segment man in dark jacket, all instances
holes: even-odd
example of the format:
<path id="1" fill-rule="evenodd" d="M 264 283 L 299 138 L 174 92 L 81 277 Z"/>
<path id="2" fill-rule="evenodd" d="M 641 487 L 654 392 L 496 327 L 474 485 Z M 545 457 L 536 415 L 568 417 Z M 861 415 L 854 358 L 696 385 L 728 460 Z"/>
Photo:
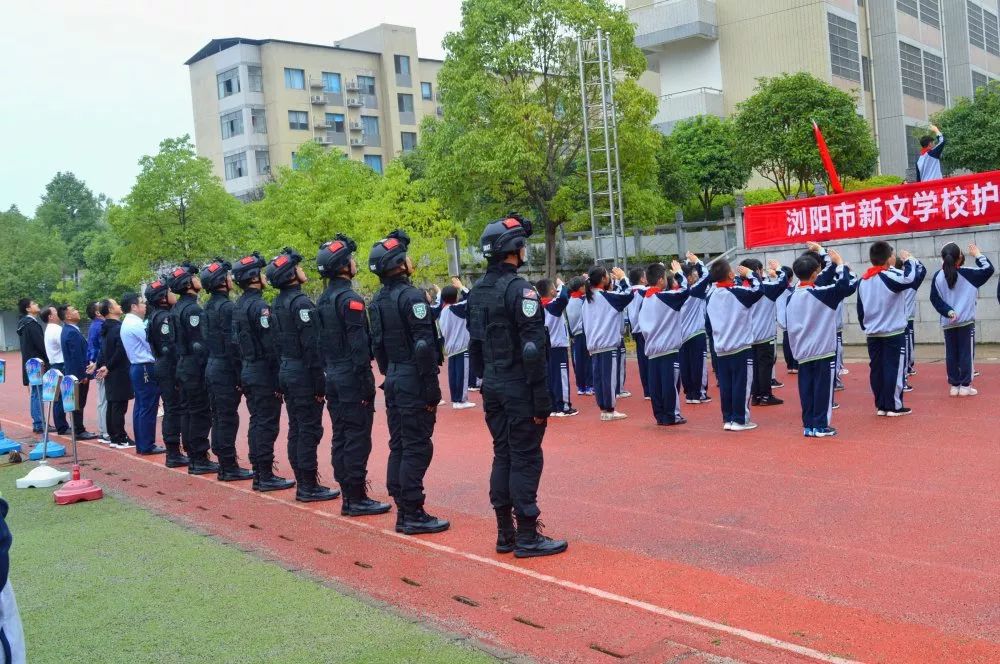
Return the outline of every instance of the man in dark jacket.
<path id="1" fill-rule="evenodd" d="M 105 381 L 105 389 L 107 401 L 107 426 L 112 446 L 121 449 L 134 447 L 135 443 L 129 439 L 125 430 L 125 419 L 129 402 L 133 397 L 130 370 L 131 366 L 126 352 L 121 340 L 121 324 L 120 319 L 122 312 L 120 305 L 112 298 L 102 301 L 100 309 L 105 319 L 103 331 L 102 351 L 97 363 L 99 367 L 97 376 Z"/>
<path id="2" fill-rule="evenodd" d="M 89 440 L 96 439 L 97 435 L 86 430 L 83 419 L 83 414 L 87 401 L 89 390 L 89 377 L 87 373 L 88 355 L 87 342 L 78 327 L 81 317 L 79 311 L 71 305 L 64 305 L 57 308 L 58 315 L 63 324 L 61 332 L 61 343 L 64 359 L 63 374 L 78 377 L 78 394 L 76 408 L 72 414 L 73 426 L 78 440 Z"/>
<path id="3" fill-rule="evenodd" d="M 48 362 L 44 344 L 44 333 L 41 325 L 36 317 L 39 312 L 39 305 L 34 301 L 28 298 L 22 298 L 18 305 L 21 317 L 17 327 L 17 333 L 20 338 L 21 364 L 23 385 L 29 385 L 25 364 L 29 359 L 36 358 L 41 359 L 43 363 Z M 41 395 L 41 386 L 32 386 L 30 390 L 30 409 L 34 433 L 42 433 L 44 424 Z"/>

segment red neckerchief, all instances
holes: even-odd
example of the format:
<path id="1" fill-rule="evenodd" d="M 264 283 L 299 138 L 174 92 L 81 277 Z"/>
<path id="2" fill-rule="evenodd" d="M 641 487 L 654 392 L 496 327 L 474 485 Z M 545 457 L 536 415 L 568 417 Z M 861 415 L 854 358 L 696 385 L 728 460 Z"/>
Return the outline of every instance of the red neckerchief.
<path id="1" fill-rule="evenodd" d="M 583 298 L 585 294 L 583 291 L 578 291 L 580 292 L 576 292 L 570 293 L 570 297 L 573 298 L 578 299 Z"/>
<path id="2" fill-rule="evenodd" d="M 644 298 L 649 298 L 653 296 L 657 293 L 662 291 L 663 289 L 659 287 L 654 287 L 647 288 L 643 295 Z"/>
<path id="3" fill-rule="evenodd" d="M 812 281 L 801 281 L 798 285 L 799 288 L 812 287 L 816 286 L 814 285 L 816 284 Z"/>
<path id="4" fill-rule="evenodd" d="M 926 147 L 921 149 L 921 155 L 925 155 L 930 152 L 933 148 L 929 147 Z"/>
<path id="5" fill-rule="evenodd" d="M 751 285 L 751 281 L 748 279 L 743 279 L 743 284 L 742 282 L 743 287 L 750 287 Z"/>
<path id="6" fill-rule="evenodd" d="M 867 280 L 888 269 L 886 266 L 882 265 L 883 266 L 872 266 L 866 271 L 862 277 L 862 279 Z"/>
<path id="7" fill-rule="evenodd" d="M 725 281 L 720 281 L 715 284 L 717 288 L 731 288 L 735 286 L 734 281 L 730 280 Z"/>
<path id="8" fill-rule="evenodd" d="M 550 297 L 546 298 L 547 297 L 543 297 L 542 299 L 541 297 L 541 303 L 543 307 L 547 306 L 550 302 L 552 302 L 554 298 Z"/>

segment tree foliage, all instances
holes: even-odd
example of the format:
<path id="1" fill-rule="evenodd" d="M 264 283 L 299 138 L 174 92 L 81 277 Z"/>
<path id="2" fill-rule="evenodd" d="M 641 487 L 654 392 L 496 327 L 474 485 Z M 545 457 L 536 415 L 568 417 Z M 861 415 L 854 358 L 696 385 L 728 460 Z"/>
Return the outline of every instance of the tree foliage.
<path id="1" fill-rule="evenodd" d="M 545 236 L 548 271 L 554 272 L 556 229 L 579 214 L 586 203 L 586 192 L 576 35 L 594 35 L 598 27 L 610 36 L 612 57 L 620 72 L 616 86 L 617 121 L 626 209 L 631 219 L 647 223 L 663 206 L 656 192 L 655 154 L 659 139 L 651 124 L 657 100 L 635 82 L 645 68 L 645 58 L 633 43 L 634 29 L 625 10 L 604 0 L 465 0 L 461 29 L 445 37 L 446 58 L 438 79 L 444 102 L 444 118 L 425 120 L 422 137 L 426 175 L 451 214 L 466 223 L 473 234 L 488 220 L 516 209 L 532 216 Z"/>
<path id="2" fill-rule="evenodd" d="M 0 246 L 6 247 L 9 253 L 6 259 L 0 262 L 0 310 L 13 310 L 21 298 L 28 297 L 44 303 L 62 279 L 62 266 L 67 260 L 66 248 L 58 233 L 37 221 L 25 217 L 14 205 L 5 212 L 0 212 Z"/>
<path id="3" fill-rule="evenodd" d="M 1000 169 L 1000 81 L 991 81 L 988 86 L 980 87 L 975 93 L 973 98 L 961 98 L 950 108 L 940 112 L 934 118 L 935 122 L 946 136 L 947 145 L 942 155 L 945 167 L 981 172 Z"/>
<path id="4" fill-rule="evenodd" d="M 746 156 L 747 163 L 763 177 L 774 183 L 784 197 L 805 190 L 809 182 L 826 176 L 813 134 L 812 120 L 820 125 L 838 171 L 842 176 L 863 179 L 873 174 L 877 162 L 878 154 L 871 129 L 866 120 L 857 115 L 857 98 L 805 72 L 775 77 L 759 79 L 756 93 L 739 105 L 736 120 L 739 143 Z"/>
<path id="5" fill-rule="evenodd" d="M 728 194 L 745 186 L 750 176 L 751 170 L 739 148 L 739 142 L 734 124 L 728 120 L 723 120 L 711 115 L 702 115 L 678 122 L 665 142 L 671 145 L 679 166 L 681 185 L 687 186 L 700 203 L 706 220 L 710 217 L 713 201 L 721 194 Z"/>
<path id="6" fill-rule="evenodd" d="M 97 231 L 102 215 L 102 198 L 98 199 L 88 187 L 71 172 L 58 172 L 46 186 L 46 190 L 42 197 L 42 202 L 36 210 L 35 220 L 58 234 L 66 246 L 68 258 L 67 271 L 78 277 L 79 270 L 85 266 L 84 252 Z"/>

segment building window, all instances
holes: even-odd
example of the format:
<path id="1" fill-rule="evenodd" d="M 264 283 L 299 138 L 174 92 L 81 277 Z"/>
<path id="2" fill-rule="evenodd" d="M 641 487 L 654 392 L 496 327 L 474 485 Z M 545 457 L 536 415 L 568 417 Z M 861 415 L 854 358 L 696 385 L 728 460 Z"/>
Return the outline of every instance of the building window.
<path id="1" fill-rule="evenodd" d="M 297 153 L 293 151 L 291 154 L 291 165 L 293 170 L 299 170 L 299 165 L 297 157 Z"/>
<path id="2" fill-rule="evenodd" d="M 246 152 L 241 152 L 237 154 L 227 156 L 224 158 L 225 176 L 226 180 L 236 179 L 247 175 Z"/>
<path id="3" fill-rule="evenodd" d="M 269 150 L 257 150 L 255 153 L 255 158 L 258 175 L 265 175 L 270 174 Z"/>
<path id="4" fill-rule="evenodd" d="M 382 162 L 382 157 L 379 155 L 364 155 L 364 163 L 374 170 L 377 173 L 381 175 L 383 173 Z"/>
<path id="5" fill-rule="evenodd" d="M 217 75 L 218 97 L 220 99 L 227 97 L 240 92 L 239 70 L 238 66 Z"/>
<path id="6" fill-rule="evenodd" d="M 397 94 L 398 104 L 398 108 L 399 112 L 404 113 L 404 112 L 411 113 L 414 111 L 414 103 L 412 94 Z"/>
<path id="7" fill-rule="evenodd" d="M 261 108 L 253 108 L 251 111 L 251 122 L 254 132 L 254 133 L 267 134 L 265 109 Z"/>
<path id="8" fill-rule="evenodd" d="M 286 88 L 291 89 L 305 89 L 305 81 L 304 70 L 298 69 L 284 68 L 285 84 Z"/>
<path id="9" fill-rule="evenodd" d="M 898 10 L 915 17 L 919 17 L 917 0 L 897 0 L 896 5 Z"/>
<path id="10" fill-rule="evenodd" d="M 940 15 L 939 0 L 920 0 L 920 20 L 931 27 L 940 28 Z"/>
<path id="11" fill-rule="evenodd" d="M 1000 56 L 1000 22 L 997 15 L 992 13 L 983 8 L 985 47 L 990 54 Z"/>
<path id="12" fill-rule="evenodd" d="M 263 92 L 263 87 L 262 68 L 259 66 L 248 66 L 248 76 L 249 90 L 252 92 Z"/>
<path id="13" fill-rule="evenodd" d="M 421 95 L 423 100 L 431 100 L 433 96 L 432 93 L 432 84 L 429 82 L 421 82 Z"/>
<path id="14" fill-rule="evenodd" d="M 833 13 L 828 13 L 828 26 L 831 55 L 831 67 L 833 75 L 861 83 L 859 48 L 857 26 L 854 22 L 843 18 Z"/>
<path id="15" fill-rule="evenodd" d="M 943 105 L 946 103 L 945 84 L 943 64 L 942 58 L 931 54 L 925 51 L 923 54 L 924 70 L 924 78 L 926 95 L 926 99 L 931 102 Z"/>
<path id="16" fill-rule="evenodd" d="M 345 133 L 345 115 L 338 113 L 325 113 L 325 119 L 326 123 L 331 130 L 338 133 Z"/>
<path id="17" fill-rule="evenodd" d="M 972 78 L 973 92 L 977 91 L 981 87 L 986 87 L 989 82 L 989 77 L 979 72 L 972 70 Z"/>
<path id="18" fill-rule="evenodd" d="M 233 112 L 222 115 L 220 119 L 221 125 L 222 138 L 225 139 L 244 134 L 242 110 L 238 110 Z"/>
<path id="19" fill-rule="evenodd" d="M 360 93 L 365 94 L 372 95 L 376 94 L 375 85 L 375 78 L 368 76 L 358 76 L 357 81 Z"/>
<path id="20" fill-rule="evenodd" d="M 416 148 L 417 140 L 417 134 L 414 132 L 401 132 L 402 151 L 405 153 L 413 150 Z"/>
<path id="21" fill-rule="evenodd" d="M 341 85 L 341 76 L 339 73 L 323 72 L 322 76 L 324 87 L 324 92 L 331 93 L 341 93 L 342 90 Z"/>
<path id="22" fill-rule="evenodd" d="M 394 55 L 395 70 L 395 74 L 410 75 L 410 60 L 409 56 L 403 55 Z"/>
<path id="23" fill-rule="evenodd" d="M 921 50 L 903 42 L 899 42 L 900 53 L 902 88 L 904 93 L 911 96 L 922 99 L 924 98 L 923 83 L 923 72 Z"/>
<path id="24" fill-rule="evenodd" d="M 982 8 L 970 1 L 967 1 L 969 33 L 969 37 L 971 45 L 985 50 L 984 17 Z"/>
<path id="25" fill-rule="evenodd" d="M 361 118 L 363 133 L 372 136 L 379 136 L 379 128 L 378 117 L 374 116 L 368 116 L 362 115 Z"/>
<path id="26" fill-rule="evenodd" d="M 872 83 L 871 79 L 872 75 L 870 59 L 866 56 L 862 56 L 861 60 L 862 66 L 863 89 L 868 92 L 872 92 Z"/>
<path id="27" fill-rule="evenodd" d="M 293 130 L 308 130 L 308 113 L 301 111 L 288 111 L 289 124 L 289 128 Z"/>

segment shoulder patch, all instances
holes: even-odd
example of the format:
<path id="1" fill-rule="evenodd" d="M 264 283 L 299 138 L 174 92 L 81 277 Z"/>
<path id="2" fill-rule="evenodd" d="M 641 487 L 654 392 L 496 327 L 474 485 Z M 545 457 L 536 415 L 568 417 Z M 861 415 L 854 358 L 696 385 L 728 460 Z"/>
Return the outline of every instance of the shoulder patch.
<path id="1" fill-rule="evenodd" d="M 528 299 L 526 298 L 522 300 L 522 311 L 525 316 L 529 318 L 533 317 L 537 313 L 539 306 L 538 300 Z"/>
<path id="2" fill-rule="evenodd" d="M 521 295 L 525 298 L 538 300 L 538 295 L 536 290 L 532 288 L 524 288 Z"/>
<path id="3" fill-rule="evenodd" d="M 300 320 L 304 323 L 310 322 L 310 310 L 306 309 L 300 309 L 299 314 Z"/>
<path id="4" fill-rule="evenodd" d="M 365 307 L 363 302 L 355 300 L 351 300 L 349 304 L 349 309 L 353 311 L 364 311 Z"/>
<path id="5" fill-rule="evenodd" d="M 426 303 L 416 303 L 412 305 L 413 316 L 419 320 L 423 320 L 427 316 L 428 308 Z"/>
<path id="6" fill-rule="evenodd" d="M 160 333 L 165 336 L 170 334 L 170 326 L 168 321 L 164 321 L 166 322 L 163 322 L 160 328 Z"/>
<path id="7" fill-rule="evenodd" d="M 189 317 L 189 323 L 191 327 L 196 327 L 199 325 L 200 321 L 200 316 L 198 315 L 193 315 Z"/>
<path id="8" fill-rule="evenodd" d="M 268 330 L 270 323 L 270 319 L 266 312 L 259 317 L 259 322 L 261 327 Z"/>

